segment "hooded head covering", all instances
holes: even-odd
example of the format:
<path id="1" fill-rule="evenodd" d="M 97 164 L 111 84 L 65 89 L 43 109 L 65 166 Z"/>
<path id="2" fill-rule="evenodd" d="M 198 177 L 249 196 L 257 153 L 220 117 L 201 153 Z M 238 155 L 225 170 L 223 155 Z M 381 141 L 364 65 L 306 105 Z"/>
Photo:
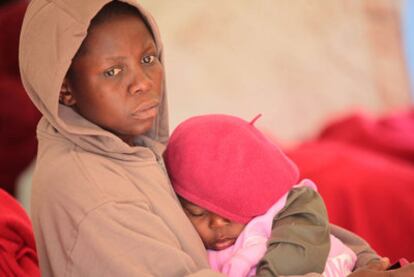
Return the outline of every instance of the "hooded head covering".
<path id="1" fill-rule="evenodd" d="M 138 146 L 131 147 L 117 136 L 89 122 L 70 108 L 58 103 L 61 86 L 72 59 L 87 35 L 90 22 L 107 3 L 115 3 L 108 0 L 32 0 L 26 13 L 21 34 L 20 53 L 21 75 L 27 91 L 44 116 L 38 126 L 39 149 L 33 176 L 31 211 L 41 270 L 44 276 L 173 276 L 195 275 L 212 276 L 201 241 L 180 207 L 159 158 L 168 135 L 166 94 L 162 91 L 158 115 L 149 133 L 138 136 L 135 142 Z M 155 39 L 158 56 L 162 62 L 162 46 L 157 28 L 151 16 L 133 0 L 123 0 L 140 11 Z M 143 24 L 131 24 L 140 28 Z"/>
<path id="2" fill-rule="evenodd" d="M 297 167 L 277 146 L 272 143 L 258 130 L 253 125 L 253 121 L 249 123 L 237 117 L 225 115 L 205 115 L 190 118 L 179 125 L 172 134 L 164 156 L 166 165 L 174 188 L 177 194 L 190 201 L 221 216 L 240 223 L 246 223 L 256 216 L 263 214 L 281 197 L 291 189 L 298 182 L 299 174 Z"/>
<path id="3" fill-rule="evenodd" d="M 84 149 L 94 152 L 132 154 L 138 151 L 137 147 L 130 147 L 113 134 L 93 124 L 82 117 L 70 108 L 58 103 L 59 95 L 63 80 L 71 64 L 73 58 L 86 36 L 91 20 L 109 0 L 32 0 L 30 4 L 24 19 L 20 40 L 19 58 L 22 81 L 31 99 L 44 116 L 43 123 L 46 127 L 45 120 L 67 138 Z M 159 113 L 152 128 L 145 136 L 163 143 L 168 139 L 168 123 L 167 98 L 163 90 Z M 163 63 L 163 49 L 158 29 L 152 17 L 135 0 L 123 0 L 127 3 L 137 8 L 147 22 L 154 37 L 160 59 Z"/>

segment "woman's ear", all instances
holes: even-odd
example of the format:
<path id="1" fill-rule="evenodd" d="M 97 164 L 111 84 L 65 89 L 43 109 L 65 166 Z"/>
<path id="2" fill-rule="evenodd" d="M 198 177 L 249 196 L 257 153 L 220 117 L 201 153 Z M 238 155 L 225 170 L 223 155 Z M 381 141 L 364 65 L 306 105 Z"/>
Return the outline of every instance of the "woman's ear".
<path id="1" fill-rule="evenodd" d="M 76 100 L 73 95 L 67 79 L 67 77 L 65 77 L 62 84 L 59 97 L 59 103 L 60 103 L 67 106 L 72 106 L 76 104 Z"/>

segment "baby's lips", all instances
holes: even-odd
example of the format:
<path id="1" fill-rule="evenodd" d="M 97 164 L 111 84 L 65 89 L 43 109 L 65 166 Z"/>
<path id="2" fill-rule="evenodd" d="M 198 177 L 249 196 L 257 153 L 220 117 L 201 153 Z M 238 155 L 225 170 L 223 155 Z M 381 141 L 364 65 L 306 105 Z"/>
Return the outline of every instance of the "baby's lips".
<path id="1" fill-rule="evenodd" d="M 235 239 L 228 238 L 226 239 L 217 240 L 215 244 L 216 249 L 221 250 L 223 250 L 229 247 L 235 243 Z"/>

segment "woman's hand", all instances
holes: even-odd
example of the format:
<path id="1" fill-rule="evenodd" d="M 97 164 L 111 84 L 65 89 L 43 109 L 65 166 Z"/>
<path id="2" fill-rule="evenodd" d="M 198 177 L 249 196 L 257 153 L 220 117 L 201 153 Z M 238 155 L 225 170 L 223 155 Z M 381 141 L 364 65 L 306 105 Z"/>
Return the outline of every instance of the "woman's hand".
<path id="1" fill-rule="evenodd" d="M 367 265 L 364 266 L 360 269 L 366 269 L 380 271 L 384 271 L 390 266 L 390 262 L 389 258 L 385 257 L 383 257 L 383 258 L 370 261 Z"/>
<path id="2" fill-rule="evenodd" d="M 369 263 L 365 266 L 348 275 L 348 277 L 405 277 L 414 277 L 414 263 L 410 263 L 400 268 L 393 270 L 386 270 L 390 265 L 389 258 L 381 258 L 383 259 L 373 261 Z"/>

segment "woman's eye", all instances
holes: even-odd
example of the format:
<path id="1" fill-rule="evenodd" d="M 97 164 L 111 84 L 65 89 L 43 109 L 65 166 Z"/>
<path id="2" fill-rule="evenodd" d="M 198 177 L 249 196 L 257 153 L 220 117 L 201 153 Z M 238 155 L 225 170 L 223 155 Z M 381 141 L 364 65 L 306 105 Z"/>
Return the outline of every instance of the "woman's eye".
<path id="1" fill-rule="evenodd" d="M 105 77 L 111 77 L 115 76 L 121 72 L 121 69 L 119 68 L 113 68 L 111 69 L 110 69 L 104 72 Z"/>
<path id="2" fill-rule="evenodd" d="M 150 64 L 154 62 L 156 58 L 154 55 L 148 55 L 150 56 L 146 56 L 142 58 L 141 62 L 144 64 Z"/>

